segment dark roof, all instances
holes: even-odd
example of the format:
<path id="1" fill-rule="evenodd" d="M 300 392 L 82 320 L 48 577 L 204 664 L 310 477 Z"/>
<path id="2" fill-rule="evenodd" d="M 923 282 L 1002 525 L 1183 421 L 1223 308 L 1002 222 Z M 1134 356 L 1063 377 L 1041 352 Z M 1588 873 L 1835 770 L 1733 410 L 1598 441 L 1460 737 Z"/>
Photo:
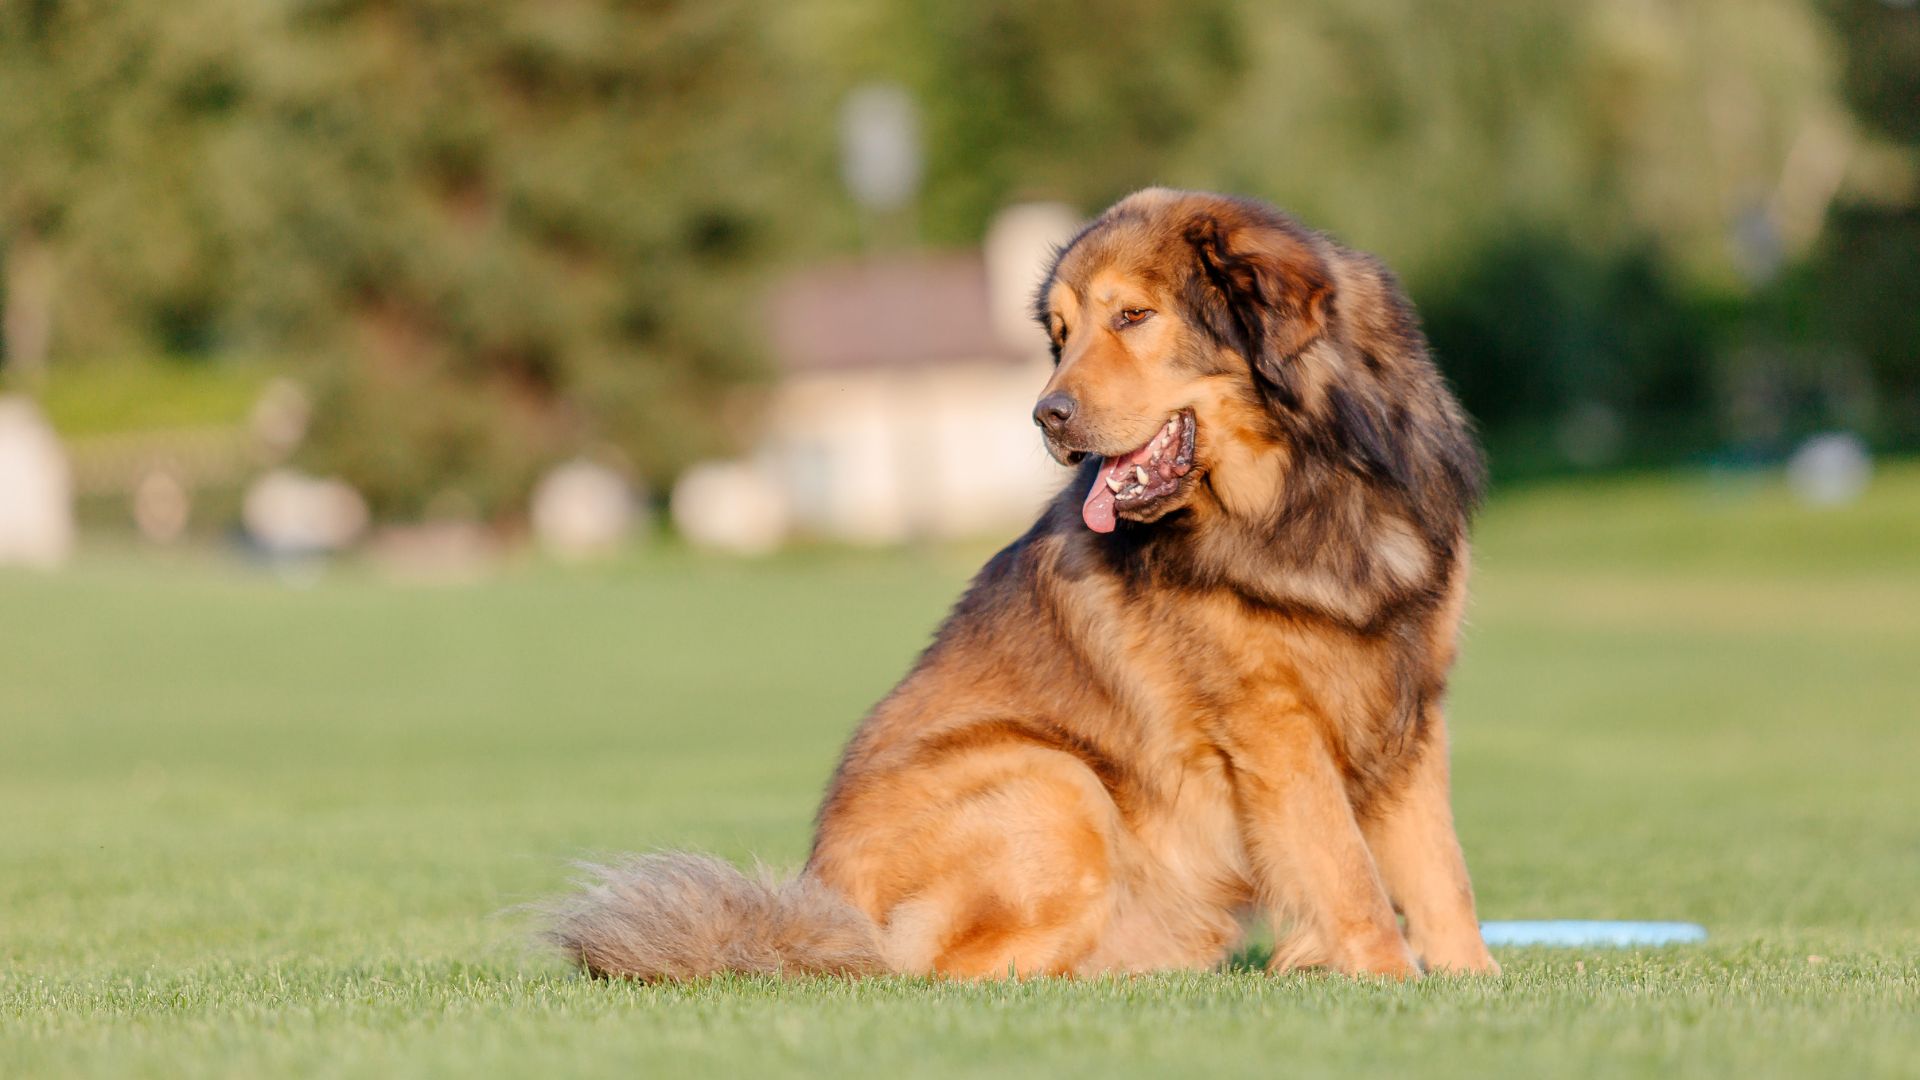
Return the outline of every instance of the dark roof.
<path id="1" fill-rule="evenodd" d="M 998 339 L 990 310 L 986 269 L 979 253 L 899 256 L 808 268 L 785 279 L 772 290 L 769 306 L 769 332 L 775 362 L 784 371 L 807 371 L 920 366 L 960 360 L 1002 359 L 1012 362 L 1021 358 Z"/>

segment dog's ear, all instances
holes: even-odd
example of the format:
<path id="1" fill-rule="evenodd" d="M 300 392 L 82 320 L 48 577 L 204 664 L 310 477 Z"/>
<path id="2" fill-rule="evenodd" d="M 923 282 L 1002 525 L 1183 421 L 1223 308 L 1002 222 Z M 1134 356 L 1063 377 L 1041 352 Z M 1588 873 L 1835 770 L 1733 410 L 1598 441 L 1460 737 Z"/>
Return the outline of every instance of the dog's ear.
<path id="1" fill-rule="evenodd" d="M 1184 236 L 1194 255 L 1198 271 L 1189 277 L 1186 299 L 1193 312 L 1218 338 L 1243 353 L 1264 389 L 1285 401 L 1296 396 L 1290 366 L 1300 352 L 1326 332 L 1333 308 L 1331 275 L 1325 263 L 1299 231 L 1279 221 L 1250 220 L 1204 210 L 1187 223 Z"/>

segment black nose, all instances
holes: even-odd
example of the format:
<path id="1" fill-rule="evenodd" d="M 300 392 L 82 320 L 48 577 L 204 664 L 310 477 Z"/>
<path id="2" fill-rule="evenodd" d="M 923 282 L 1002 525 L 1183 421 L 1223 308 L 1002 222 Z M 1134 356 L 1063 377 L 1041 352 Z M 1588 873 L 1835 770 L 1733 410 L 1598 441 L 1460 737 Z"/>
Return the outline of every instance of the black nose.
<path id="1" fill-rule="evenodd" d="M 1076 411 L 1076 402 L 1072 397 L 1064 393 L 1054 393 L 1042 398 L 1037 404 L 1033 414 L 1035 422 L 1050 434 L 1059 435 L 1071 421 Z"/>

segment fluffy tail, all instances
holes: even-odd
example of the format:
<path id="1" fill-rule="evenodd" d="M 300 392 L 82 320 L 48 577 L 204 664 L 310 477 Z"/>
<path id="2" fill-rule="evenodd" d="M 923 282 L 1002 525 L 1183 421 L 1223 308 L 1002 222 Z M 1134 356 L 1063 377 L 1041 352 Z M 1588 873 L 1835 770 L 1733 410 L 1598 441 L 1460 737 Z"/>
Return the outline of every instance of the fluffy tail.
<path id="1" fill-rule="evenodd" d="M 545 936 L 595 976 L 684 981 L 722 972 L 765 974 L 867 974 L 883 970 L 874 923 L 847 900 L 808 874 L 783 883 L 762 867 L 751 877 L 721 859 L 694 853 L 664 852 L 632 857 L 613 865 L 581 864 L 587 874 L 578 891 L 543 908 L 550 921 Z"/>

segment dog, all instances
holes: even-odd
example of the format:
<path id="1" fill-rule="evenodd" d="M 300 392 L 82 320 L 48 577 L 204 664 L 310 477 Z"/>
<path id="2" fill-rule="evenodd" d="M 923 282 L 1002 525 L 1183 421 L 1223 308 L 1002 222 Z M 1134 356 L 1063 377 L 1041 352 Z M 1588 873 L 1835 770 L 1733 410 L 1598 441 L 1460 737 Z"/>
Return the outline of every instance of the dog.
<path id="1" fill-rule="evenodd" d="M 1059 251 L 1036 297 L 1056 365 L 1033 413 L 1052 456 L 1078 472 L 1025 535 L 988 561 L 903 681 L 866 716 L 848 743 L 820 810 L 811 856 L 796 880 L 748 875 L 705 855 L 663 852 L 592 870 L 579 893 L 552 906 L 550 938 L 592 974 L 649 980 L 693 978 L 721 971 L 997 977 L 1215 968 L 1231 955 L 1249 911 L 1275 922 L 1274 971 L 1311 967 L 1392 978 L 1499 970 L 1484 944 L 1451 814 L 1444 696 L 1467 592 L 1469 520 L 1483 489 L 1483 462 L 1469 424 L 1432 360 L 1410 303 L 1386 267 L 1255 200 L 1151 188 L 1113 205 Z"/>

